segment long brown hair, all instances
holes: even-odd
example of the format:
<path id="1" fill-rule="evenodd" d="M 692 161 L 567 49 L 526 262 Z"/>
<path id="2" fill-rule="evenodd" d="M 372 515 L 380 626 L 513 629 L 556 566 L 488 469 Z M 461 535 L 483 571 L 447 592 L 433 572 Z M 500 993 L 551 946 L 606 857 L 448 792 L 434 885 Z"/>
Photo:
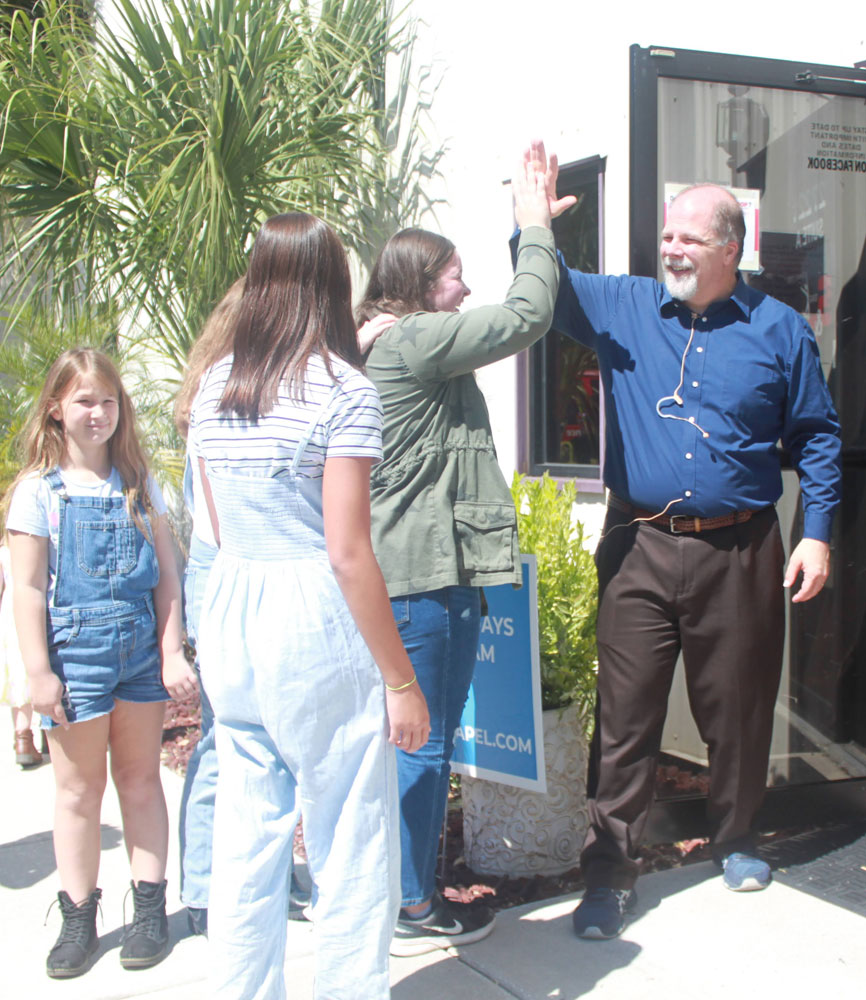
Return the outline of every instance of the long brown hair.
<path id="1" fill-rule="evenodd" d="M 430 310 L 430 295 L 441 274 L 452 258 L 456 249 L 453 243 L 444 237 L 426 230 L 410 228 L 399 232 L 389 239 L 381 251 L 372 270 L 364 297 L 356 310 L 356 319 L 359 326 L 379 313 L 390 313 L 400 316 L 413 312 Z"/>
<path id="2" fill-rule="evenodd" d="M 336 234 L 326 223 L 308 213 L 292 212 L 267 219 L 253 244 L 244 290 L 234 330 L 232 368 L 218 408 L 254 420 L 272 409 L 284 378 L 290 392 L 303 397 L 303 380 L 310 355 L 320 353 L 329 375 L 334 378 L 329 355 L 335 355 L 360 369 L 362 363 L 351 310 L 351 282 L 346 254 Z"/>
<path id="3" fill-rule="evenodd" d="M 43 475 L 58 466 L 66 453 L 66 437 L 62 422 L 51 414 L 74 390 L 82 377 L 89 376 L 118 398 L 118 424 L 108 443 L 109 459 L 121 478 L 130 516 L 144 534 L 148 535 L 141 511 L 151 516 L 155 514 L 148 488 L 148 463 L 137 433 L 134 408 L 114 364 L 106 354 L 90 348 L 73 348 L 60 355 L 49 370 L 39 397 L 24 428 L 24 465 L 9 491 L 9 497 L 20 480 L 34 474 Z"/>
<path id="4" fill-rule="evenodd" d="M 244 291 L 245 278 L 241 277 L 233 283 L 209 316 L 198 338 L 193 345 L 188 358 L 185 377 L 175 401 L 174 418 L 178 431 L 185 439 L 188 435 L 190 410 L 204 372 L 214 364 L 231 353 L 238 308 Z"/>

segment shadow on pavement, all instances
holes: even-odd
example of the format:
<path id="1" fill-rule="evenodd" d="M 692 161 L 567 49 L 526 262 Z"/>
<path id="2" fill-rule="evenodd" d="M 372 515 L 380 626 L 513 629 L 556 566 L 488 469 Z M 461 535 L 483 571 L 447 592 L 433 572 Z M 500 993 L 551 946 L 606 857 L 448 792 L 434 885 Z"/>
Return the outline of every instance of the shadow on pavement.
<path id="1" fill-rule="evenodd" d="M 866 835 L 866 822 L 838 824 L 810 831 L 765 845 L 761 849 L 761 855 L 774 869 L 790 867 L 810 863 L 834 851 L 847 847 Z"/>
<path id="2" fill-rule="evenodd" d="M 629 920 L 621 937 L 604 941 L 578 939 L 573 931 L 572 914 L 580 896 L 551 907 L 528 906 L 514 911 L 500 911 L 494 933 L 486 940 L 459 950 L 460 963 L 478 974 L 478 989 L 472 994 L 483 1000 L 488 996 L 501 996 L 493 987 L 519 998 L 553 997 L 576 998 L 587 996 L 608 976 L 631 965 L 642 953 L 642 946 L 631 937 L 631 929 L 669 896 L 686 890 L 718 874 L 712 864 L 702 864 L 666 873 L 663 880 L 650 877 L 638 881 L 638 901 L 634 915 Z M 440 996 L 444 969 L 441 965 L 423 969 L 405 978 L 393 990 L 393 1000 L 410 1000 L 411 996 Z"/>
<path id="3" fill-rule="evenodd" d="M 29 888 L 49 876 L 56 868 L 53 845 L 52 832 L 48 830 L 5 843 L 0 845 L 0 886 L 11 889 L 24 889 Z M 122 843 L 122 833 L 113 826 L 101 825 L 101 842 L 103 850 L 115 848 Z"/>

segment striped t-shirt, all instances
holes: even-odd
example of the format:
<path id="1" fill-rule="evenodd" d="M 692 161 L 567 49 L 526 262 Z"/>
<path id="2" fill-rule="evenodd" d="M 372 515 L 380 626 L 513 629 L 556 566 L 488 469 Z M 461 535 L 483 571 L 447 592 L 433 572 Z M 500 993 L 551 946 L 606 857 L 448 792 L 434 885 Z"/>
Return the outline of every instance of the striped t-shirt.
<path id="1" fill-rule="evenodd" d="M 381 461 L 383 413 L 377 390 L 366 377 L 343 361 L 332 357 L 331 365 L 339 387 L 337 392 L 320 356 L 310 357 L 305 376 L 303 403 L 289 394 L 285 385 L 281 385 L 275 406 L 255 423 L 232 414 L 218 412 L 217 408 L 231 370 L 232 356 L 223 359 L 205 373 L 191 411 L 188 444 L 192 458 L 204 457 L 215 472 L 275 478 L 290 468 L 299 444 L 315 414 L 321 414 L 302 459 L 298 475 L 307 478 L 322 478 L 326 457 L 365 457 Z"/>

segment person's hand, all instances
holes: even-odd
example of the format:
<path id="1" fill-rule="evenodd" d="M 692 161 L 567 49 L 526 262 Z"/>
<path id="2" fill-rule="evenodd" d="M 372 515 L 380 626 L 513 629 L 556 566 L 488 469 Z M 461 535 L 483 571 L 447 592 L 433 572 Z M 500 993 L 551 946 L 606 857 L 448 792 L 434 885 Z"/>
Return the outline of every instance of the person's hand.
<path id="1" fill-rule="evenodd" d="M 174 701 L 181 701 L 193 695 L 198 687 L 198 682 L 195 672 L 189 664 L 183 652 L 179 651 L 163 657 L 162 683 Z"/>
<path id="2" fill-rule="evenodd" d="M 48 670 L 37 675 L 32 674 L 28 675 L 28 687 L 32 706 L 35 711 L 51 719 L 68 730 L 69 724 L 63 704 L 64 692 L 64 685 L 58 676 L 52 671 Z"/>
<path id="3" fill-rule="evenodd" d="M 372 318 L 366 322 L 358 329 L 357 334 L 358 342 L 362 355 L 368 350 L 379 336 L 397 322 L 398 317 L 388 313 L 382 313 Z"/>
<path id="4" fill-rule="evenodd" d="M 797 603 L 806 601 L 818 594 L 823 587 L 829 573 L 829 545 L 825 542 L 815 539 L 803 538 L 792 553 L 787 564 L 783 586 L 788 589 L 793 586 L 798 576 L 802 571 L 802 582 L 800 588 L 792 597 L 792 602 Z"/>
<path id="5" fill-rule="evenodd" d="M 512 181 L 512 192 L 514 200 L 514 212 L 517 226 L 522 230 L 530 226 L 539 226 L 549 229 L 551 224 L 551 218 L 546 191 L 544 174 L 538 170 L 525 158 L 517 165 Z"/>
<path id="6" fill-rule="evenodd" d="M 544 178 L 550 214 L 551 218 L 555 218 L 577 203 L 577 196 L 569 195 L 557 199 L 556 192 L 556 187 L 558 175 L 558 162 L 556 154 L 551 154 L 548 160 L 543 140 L 531 140 L 529 147 L 524 152 L 524 162 L 528 169 L 541 174 Z"/>
<path id="7" fill-rule="evenodd" d="M 425 698 L 417 682 L 397 693 L 386 689 L 386 703 L 389 726 L 389 741 L 402 750 L 412 753 L 424 746 L 428 739 L 430 732 L 429 715 Z"/>

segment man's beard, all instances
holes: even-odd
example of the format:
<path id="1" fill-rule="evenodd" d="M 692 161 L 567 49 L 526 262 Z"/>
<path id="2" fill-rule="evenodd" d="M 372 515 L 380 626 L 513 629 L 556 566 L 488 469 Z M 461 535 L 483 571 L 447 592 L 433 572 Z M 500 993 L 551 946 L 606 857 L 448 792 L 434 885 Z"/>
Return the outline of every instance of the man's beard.
<path id="1" fill-rule="evenodd" d="M 665 285 L 672 298 L 686 302 L 695 298 L 698 290 L 698 281 L 694 269 L 673 271 L 667 261 L 663 261 Z"/>

